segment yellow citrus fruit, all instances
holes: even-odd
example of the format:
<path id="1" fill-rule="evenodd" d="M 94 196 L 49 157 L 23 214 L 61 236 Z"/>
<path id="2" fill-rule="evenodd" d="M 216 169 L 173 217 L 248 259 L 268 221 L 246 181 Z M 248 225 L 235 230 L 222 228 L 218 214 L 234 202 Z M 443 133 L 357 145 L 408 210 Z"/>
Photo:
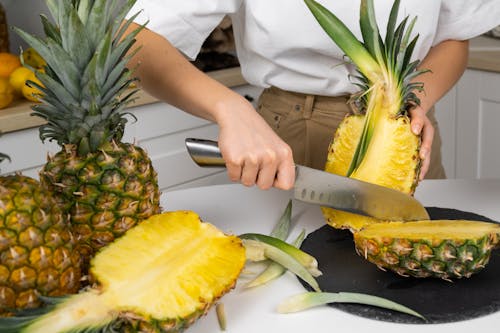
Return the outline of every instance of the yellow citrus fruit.
<path id="1" fill-rule="evenodd" d="M 21 66 L 16 69 L 10 74 L 9 78 L 9 82 L 16 92 L 21 93 L 22 89 L 26 82 L 28 78 L 33 72 L 29 69 L 27 67 Z"/>
<path id="2" fill-rule="evenodd" d="M 0 109 L 2 109 L 8 106 L 14 99 L 14 90 L 12 86 L 9 83 L 8 79 L 3 77 L 0 77 Z"/>
<path id="3" fill-rule="evenodd" d="M 0 52 L 0 77 L 2 77 L 6 78 L 17 68 L 21 66 L 21 62 L 18 56 L 14 54 L 6 52 Z"/>
<path id="4" fill-rule="evenodd" d="M 45 60 L 40 56 L 36 50 L 31 47 L 28 48 L 22 52 L 22 56 L 24 64 L 32 67 L 36 69 L 40 69 L 44 67 L 46 64 Z"/>
<path id="5" fill-rule="evenodd" d="M 21 91 L 23 96 L 27 99 L 34 102 L 39 102 L 39 95 L 43 93 L 34 86 L 26 84 L 24 84 Z M 41 82 L 39 81 L 34 72 L 32 72 L 26 79 L 34 82 L 41 86 L 43 86 Z"/>

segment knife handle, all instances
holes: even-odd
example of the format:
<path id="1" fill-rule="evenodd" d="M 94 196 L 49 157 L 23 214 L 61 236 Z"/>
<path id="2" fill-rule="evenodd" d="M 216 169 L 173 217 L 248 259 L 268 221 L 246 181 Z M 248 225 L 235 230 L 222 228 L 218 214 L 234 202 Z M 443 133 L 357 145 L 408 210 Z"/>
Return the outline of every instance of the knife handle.
<path id="1" fill-rule="evenodd" d="M 188 152 L 191 157 L 196 164 L 202 167 L 225 167 L 225 162 L 221 154 L 217 141 L 202 139 L 192 138 L 188 138 L 184 141 Z"/>

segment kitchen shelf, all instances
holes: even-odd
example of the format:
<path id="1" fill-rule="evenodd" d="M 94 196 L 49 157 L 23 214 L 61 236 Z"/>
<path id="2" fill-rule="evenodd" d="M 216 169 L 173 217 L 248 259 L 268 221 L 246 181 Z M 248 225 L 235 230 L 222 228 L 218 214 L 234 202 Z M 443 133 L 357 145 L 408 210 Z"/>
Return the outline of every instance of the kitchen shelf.
<path id="1" fill-rule="evenodd" d="M 31 128 L 41 126 L 45 121 L 37 116 L 31 116 L 32 111 L 31 106 L 33 103 L 23 99 L 17 99 L 10 107 L 0 110 L 0 133 L 6 133 Z M 216 80 L 229 87 L 233 87 L 246 84 L 246 81 L 242 78 L 240 67 L 232 67 L 234 68 L 223 69 L 206 73 L 211 77 Z M 158 100 L 143 90 L 140 90 L 136 96 L 136 100 L 129 106 L 132 107 L 158 102 Z"/>

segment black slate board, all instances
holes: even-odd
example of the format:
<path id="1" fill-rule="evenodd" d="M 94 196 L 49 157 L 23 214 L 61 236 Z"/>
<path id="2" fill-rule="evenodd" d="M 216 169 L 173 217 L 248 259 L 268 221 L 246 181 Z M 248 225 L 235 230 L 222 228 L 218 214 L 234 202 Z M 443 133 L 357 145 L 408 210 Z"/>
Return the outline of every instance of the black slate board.
<path id="1" fill-rule="evenodd" d="M 307 235 L 301 247 L 305 251 L 316 257 L 323 275 L 317 278 L 320 288 L 326 292 L 358 292 L 383 297 L 409 307 L 423 315 L 427 321 L 415 317 L 390 310 L 370 306 L 355 304 L 329 304 L 331 306 L 356 315 L 377 320 L 401 323 L 417 323 L 422 324 L 455 322 L 483 316 L 500 310 L 500 250 L 493 251 L 488 264 L 483 270 L 467 279 L 458 279 L 450 282 L 439 279 L 422 279 L 407 277 L 402 277 L 390 271 L 384 272 L 360 256 L 356 254 L 351 232 L 344 230 L 338 230 L 326 225 Z M 426 207 L 431 219 L 464 219 L 496 222 L 486 217 L 468 212 L 448 208 Z M 301 281 L 306 290 L 311 288 Z"/>

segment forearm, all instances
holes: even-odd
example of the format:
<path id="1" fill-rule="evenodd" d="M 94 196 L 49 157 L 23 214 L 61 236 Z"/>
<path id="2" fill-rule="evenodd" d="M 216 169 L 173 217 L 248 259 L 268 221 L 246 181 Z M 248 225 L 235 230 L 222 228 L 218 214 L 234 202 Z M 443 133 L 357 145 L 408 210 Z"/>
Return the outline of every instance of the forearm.
<path id="1" fill-rule="evenodd" d="M 449 40 L 440 43 L 431 49 L 427 55 L 422 61 L 419 67 L 430 71 L 417 77 L 415 81 L 424 82 L 424 92 L 417 94 L 421 101 L 421 107 L 427 111 L 433 107 L 433 105 L 451 89 L 459 79 L 466 68 L 468 56 L 468 41 L 461 41 Z"/>
<path id="2" fill-rule="evenodd" d="M 229 107 L 225 105 L 242 98 L 229 89 L 193 66 L 178 50 L 163 37 L 147 29 L 145 29 L 138 34 L 136 44 L 140 49 L 129 62 L 129 68 L 134 69 L 134 73 L 140 80 L 140 86 L 157 98 L 190 113 L 212 121 L 218 121 Z M 133 23 L 128 30 L 130 31 L 138 26 Z"/>

